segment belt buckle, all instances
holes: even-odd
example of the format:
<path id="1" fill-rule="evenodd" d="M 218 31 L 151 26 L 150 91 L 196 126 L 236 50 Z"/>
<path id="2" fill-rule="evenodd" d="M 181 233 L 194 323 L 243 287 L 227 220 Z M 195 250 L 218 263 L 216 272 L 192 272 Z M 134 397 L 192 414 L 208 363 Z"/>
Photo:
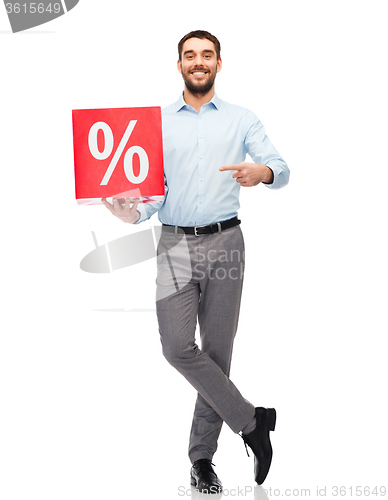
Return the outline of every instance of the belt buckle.
<path id="1" fill-rule="evenodd" d="M 197 233 L 197 229 L 199 228 L 206 227 L 206 225 L 201 225 L 203 226 L 195 226 L 194 229 L 194 235 L 198 237 L 201 235 Z"/>

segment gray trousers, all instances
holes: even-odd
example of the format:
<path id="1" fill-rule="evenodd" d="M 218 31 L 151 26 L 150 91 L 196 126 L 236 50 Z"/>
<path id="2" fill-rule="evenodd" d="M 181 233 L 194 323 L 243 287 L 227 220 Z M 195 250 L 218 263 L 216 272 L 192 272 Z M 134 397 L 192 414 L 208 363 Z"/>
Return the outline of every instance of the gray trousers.
<path id="1" fill-rule="evenodd" d="M 255 408 L 241 394 L 229 378 L 233 343 L 237 328 L 244 272 L 244 243 L 240 225 L 221 232 L 201 236 L 185 235 L 172 227 L 162 231 L 158 246 L 157 298 L 156 307 L 163 353 L 169 363 L 181 373 L 198 392 L 190 435 L 189 456 L 191 463 L 201 458 L 211 459 L 217 448 L 217 442 L 223 421 L 236 433 L 240 432 L 254 416 Z M 197 345 L 195 337 L 198 318 L 201 348 Z"/>

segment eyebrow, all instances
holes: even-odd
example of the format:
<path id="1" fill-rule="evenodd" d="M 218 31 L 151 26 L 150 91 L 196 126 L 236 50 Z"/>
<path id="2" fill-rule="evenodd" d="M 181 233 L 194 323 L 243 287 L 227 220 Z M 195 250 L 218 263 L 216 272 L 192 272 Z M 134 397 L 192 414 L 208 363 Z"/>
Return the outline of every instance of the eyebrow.
<path id="1" fill-rule="evenodd" d="M 206 49 L 200 52 L 204 53 L 208 53 L 215 54 L 215 51 L 210 49 Z M 192 50 L 188 50 L 183 53 L 183 55 L 186 55 L 190 53 L 194 53 L 195 51 L 191 49 Z"/>

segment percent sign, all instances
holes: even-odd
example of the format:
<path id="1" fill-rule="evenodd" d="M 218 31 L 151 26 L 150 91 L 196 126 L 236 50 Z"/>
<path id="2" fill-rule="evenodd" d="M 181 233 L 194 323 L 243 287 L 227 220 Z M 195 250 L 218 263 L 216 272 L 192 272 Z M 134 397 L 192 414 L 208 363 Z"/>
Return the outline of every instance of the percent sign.
<path id="1" fill-rule="evenodd" d="M 110 156 L 113 150 L 114 144 L 114 139 L 112 130 L 108 124 L 100 121 L 93 124 L 89 131 L 88 140 L 89 149 L 94 158 L 98 160 L 104 160 Z M 124 156 L 124 171 L 128 181 L 134 184 L 141 184 L 146 178 L 149 171 L 149 160 L 146 152 L 141 146 L 132 146 L 126 152 Z M 100 185 L 107 185 L 129 139 L 138 120 L 131 120 L 112 158 Z M 134 153 L 138 155 L 140 163 L 140 173 L 135 177 L 133 170 L 133 159 Z M 103 151 L 99 151 L 98 147 L 97 138 L 99 130 L 103 131 L 105 143 Z"/>

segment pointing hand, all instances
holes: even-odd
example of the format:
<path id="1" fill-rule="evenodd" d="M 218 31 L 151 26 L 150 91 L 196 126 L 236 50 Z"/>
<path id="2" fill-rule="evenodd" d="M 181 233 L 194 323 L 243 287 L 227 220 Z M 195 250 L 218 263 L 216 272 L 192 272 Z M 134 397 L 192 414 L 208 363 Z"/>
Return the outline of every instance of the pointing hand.
<path id="1" fill-rule="evenodd" d="M 238 183 L 242 186 L 247 187 L 251 187 L 263 182 L 270 185 L 273 181 L 273 173 L 271 169 L 265 165 L 245 162 L 241 162 L 240 164 L 229 165 L 220 167 L 219 170 L 222 171 L 233 170 L 232 178 L 235 178 Z"/>

